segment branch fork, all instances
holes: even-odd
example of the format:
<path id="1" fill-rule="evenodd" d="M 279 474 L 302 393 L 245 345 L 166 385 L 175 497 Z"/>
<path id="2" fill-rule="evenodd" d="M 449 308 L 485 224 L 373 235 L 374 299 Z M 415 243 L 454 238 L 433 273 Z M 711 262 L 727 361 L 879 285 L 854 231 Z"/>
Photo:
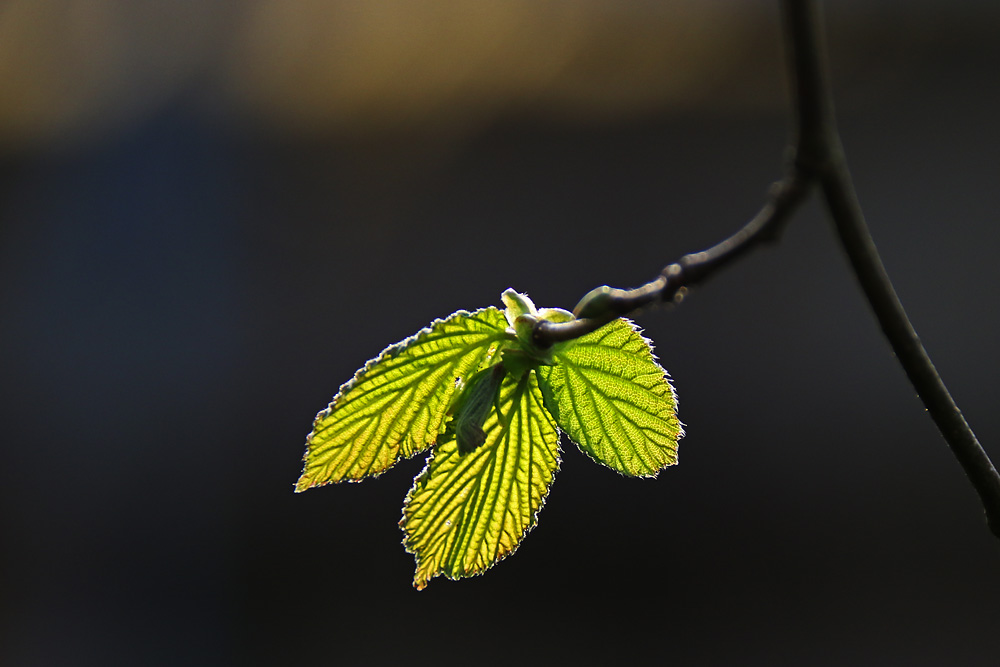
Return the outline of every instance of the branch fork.
<path id="1" fill-rule="evenodd" d="M 632 290 L 600 286 L 583 297 L 574 310 L 575 319 L 567 322 L 537 321 L 532 332 L 533 343 L 540 348 L 577 338 L 653 303 L 681 303 L 689 287 L 703 283 L 715 273 L 763 243 L 776 241 L 789 221 L 814 188 L 818 189 L 857 279 L 883 331 L 915 390 L 979 495 L 991 532 L 1000 539 L 1000 476 L 946 388 L 905 313 L 880 258 L 863 215 L 841 145 L 834 116 L 832 92 L 828 76 L 818 0 L 782 0 L 792 80 L 795 128 L 790 163 L 784 179 L 774 184 L 762 209 L 735 234 L 706 250 L 689 254 L 666 266 L 654 280 Z"/>

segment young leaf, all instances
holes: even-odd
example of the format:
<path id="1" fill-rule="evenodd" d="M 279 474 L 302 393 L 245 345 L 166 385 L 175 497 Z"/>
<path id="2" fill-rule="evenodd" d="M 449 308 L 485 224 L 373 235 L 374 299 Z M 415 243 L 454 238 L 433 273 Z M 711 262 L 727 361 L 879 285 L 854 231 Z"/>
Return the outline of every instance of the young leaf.
<path id="1" fill-rule="evenodd" d="M 389 347 L 359 370 L 353 379 L 342 386 L 328 407 L 317 415 L 307 442 L 304 469 L 296 485 L 296 492 L 323 484 L 378 475 L 399 460 L 426 449 L 439 436 L 458 378 L 464 379 L 489 363 L 506 334 L 507 321 L 500 310 L 490 307 L 470 313 L 461 310 L 443 320 L 438 320 L 408 339 Z"/>
<path id="2" fill-rule="evenodd" d="M 664 467 L 676 463 L 677 441 L 684 433 L 676 414 L 676 399 L 665 370 L 656 362 L 649 343 L 629 320 L 618 319 L 589 334 L 555 347 L 553 354 L 555 365 L 539 367 L 538 371 L 545 396 L 545 404 L 559 426 L 586 453 L 596 460 L 626 475 L 639 476 L 654 476 Z"/>
<path id="3" fill-rule="evenodd" d="M 377 475 L 398 460 L 436 444 L 433 454 L 406 497 L 401 523 L 405 547 L 417 560 L 414 584 L 420 590 L 436 575 L 456 579 L 481 573 L 512 552 L 534 525 L 559 465 L 559 428 L 566 432 L 589 456 L 627 475 L 650 476 L 676 461 L 677 439 L 683 434 L 675 413 L 676 401 L 665 371 L 656 362 L 649 345 L 631 322 L 619 320 L 576 340 L 544 346 L 534 341 L 534 328 L 538 321 L 566 322 L 575 318 L 568 310 L 536 308 L 527 296 L 508 289 L 502 296 L 506 311 L 490 307 L 470 314 L 462 310 L 388 349 L 361 369 L 317 417 L 307 441 L 305 467 L 295 490 L 300 491 L 322 484 Z"/>
<path id="4" fill-rule="evenodd" d="M 455 440 L 437 445 L 426 468 L 417 478 L 407 497 L 400 525 L 405 532 L 404 547 L 416 556 L 417 568 L 413 584 L 421 590 L 433 576 L 444 575 L 453 579 L 479 574 L 516 549 L 523 536 L 534 526 L 554 475 L 559 466 L 558 433 L 545 407 L 535 373 L 528 371 L 517 377 L 508 375 L 502 384 L 498 408 L 491 412 L 484 425 L 486 440 L 482 446 L 465 455 L 460 454 Z"/>

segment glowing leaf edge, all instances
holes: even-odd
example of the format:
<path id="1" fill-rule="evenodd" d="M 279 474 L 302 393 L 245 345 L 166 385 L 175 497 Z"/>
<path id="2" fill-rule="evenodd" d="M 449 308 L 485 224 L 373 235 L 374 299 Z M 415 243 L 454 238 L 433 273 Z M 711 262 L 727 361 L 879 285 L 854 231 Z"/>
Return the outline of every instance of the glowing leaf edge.
<path id="1" fill-rule="evenodd" d="M 558 428 L 545 406 L 538 378 L 534 372 L 527 372 L 518 379 L 508 376 L 500 402 L 502 417 L 492 412 L 486 423 L 487 441 L 479 449 L 461 456 L 454 440 L 436 447 L 406 497 L 400 526 L 404 532 L 403 547 L 416 558 L 414 585 L 419 591 L 436 575 L 456 579 L 479 575 L 516 551 L 537 522 L 561 462 Z M 493 476 L 498 474 L 500 484 L 493 484 Z M 483 514 L 492 501 L 492 513 Z"/>
<path id="2" fill-rule="evenodd" d="M 554 366 L 540 366 L 539 371 L 547 408 L 562 432 L 592 459 L 627 476 L 654 477 L 665 468 L 677 463 L 678 442 L 684 435 L 683 425 L 677 416 L 677 396 L 668 373 L 658 362 L 651 343 L 632 320 L 620 318 L 591 333 L 566 343 L 554 353 Z"/>
<path id="3" fill-rule="evenodd" d="M 357 481 L 379 475 L 400 460 L 421 452 L 432 446 L 442 431 L 451 397 L 456 390 L 456 379 L 463 380 L 490 362 L 508 336 L 503 312 L 493 306 L 470 312 L 461 310 L 433 322 L 413 335 L 386 348 L 357 371 L 352 379 L 342 385 L 327 407 L 318 413 L 306 441 L 303 470 L 295 488 L 297 492 L 334 482 Z"/>

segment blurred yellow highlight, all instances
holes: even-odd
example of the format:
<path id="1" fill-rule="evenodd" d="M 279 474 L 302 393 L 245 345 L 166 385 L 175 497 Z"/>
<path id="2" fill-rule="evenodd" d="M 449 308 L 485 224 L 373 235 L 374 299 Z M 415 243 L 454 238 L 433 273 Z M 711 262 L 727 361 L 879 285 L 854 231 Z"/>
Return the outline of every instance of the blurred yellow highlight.
<path id="1" fill-rule="evenodd" d="M 246 120 L 293 134 L 349 134 L 442 127 L 473 127 L 499 114 L 520 111 L 584 122 L 707 104 L 743 104 L 780 95 L 780 71 L 761 90 L 740 78 L 749 54 L 778 60 L 778 45 L 760 37 L 773 28 L 759 4 L 676 0 L 671 2 L 560 0 L 512 0 L 485 3 L 477 0 L 267 1 L 225 4 L 186 0 L 163 3 L 137 3 L 126 0 L 9 0 L 0 6 L 0 150 L 22 150 L 55 142 L 74 143 L 115 130 L 178 98 L 229 119 Z"/>

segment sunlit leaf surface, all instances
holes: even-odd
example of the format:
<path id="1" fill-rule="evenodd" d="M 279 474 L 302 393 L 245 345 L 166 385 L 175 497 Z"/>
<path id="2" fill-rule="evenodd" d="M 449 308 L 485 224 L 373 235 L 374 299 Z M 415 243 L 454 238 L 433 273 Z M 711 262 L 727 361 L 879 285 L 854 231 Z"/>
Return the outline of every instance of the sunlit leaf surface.
<path id="1" fill-rule="evenodd" d="M 677 441 L 684 433 L 676 414 L 676 399 L 665 371 L 656 361 L 649 343 L 629 320 L 618 319 L 589 334 L 560 346 L 553 354 L 557 365 L 538 368 L 546 399 L 546 405 L 560 427 L 585 452 L 596 460 L 624 474 L 636 476 L 654 476 L 664 467 L 676 463 Z"/>
<path id="2" fill-rule="evenodd" d="M 483 572 L 498 560 L 514 551 L 525 534 L 533 527 L 559 463 L 558 434 L 544 404 L 534 371 L 527 371 L 520 379 L 508 376 L 501 388 L 500 413 L 493 409 L 484 426 L 486 442 L 471 453 L 460 456 L 455 439 L 439 445 L 407 496 L 401 525 L 406 535 L 403 545 L 416 556 L 417 568 L 413 584 L 420 590 L 433 577 L 442 574 L 450 578 L 466 577 Z"/>
<path id="3" fill-rule="evenodd" d="M 537 309 L 527 296 L 507 289 L 502 296 L 507 311 L 488 308 L 471 313 L 460 311 L 387 349 L 344 384 L 327 409 L 318 414 L 308 439 L 304 470 L 295 490 L 378 475 L 397 461 L 434 445 L 432 454 L 407 495 L 400 524 L 405 534 L 403 544 L 416 558 L 415 588 L 423 589 L 433 577 L 461 578 L 480 574 L 517 549 L 524 536 L 533 528 L 560 463 L 560 429 L 597 461 L 631 476 L 655 476 L 661 469 L 676 462 L 677 440 L 684 434 L 676 415 L 676 399 L 665 370 L 658 364 L 647 341 L 630 320 L 616 320 L 583 337 L 546 347 L 535 344 L 532 327 L 539 319 L 554 322 L 572 321 L 574 314 L 558 309 Z"/>
<path id="4" fill-rule="evenodd" d="M 489 362 L 503 337 L 508 323 L 500 310 L 490 307 L 471 313 L 460 311 L 443 320 L 438 320 L 412 337 L 388 348 L 362 368 L 351 381 L 343 385 L 328 407 L 318 414 L 308 438 L 304 469 L 296 485 L 297 492 L 331 482 L 354 480 L 381 473 L 401 458 L 408 457 L 430 446 L 441 431 L 448 406 L 456 387 L 456 378 L 465 378 Z"/>

